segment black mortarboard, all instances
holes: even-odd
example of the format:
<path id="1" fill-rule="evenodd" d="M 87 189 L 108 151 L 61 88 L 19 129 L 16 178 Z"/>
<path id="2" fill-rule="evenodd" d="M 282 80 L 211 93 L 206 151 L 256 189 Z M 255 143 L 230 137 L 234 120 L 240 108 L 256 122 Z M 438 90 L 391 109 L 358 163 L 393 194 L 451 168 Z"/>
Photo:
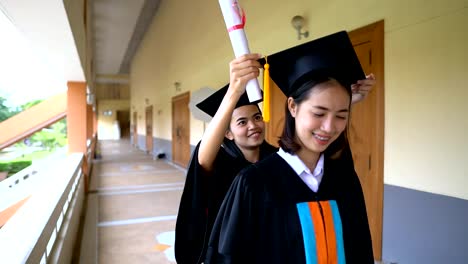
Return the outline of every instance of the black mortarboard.
<path id="1" fill-rule="evenodd" d="M 215 115 L 228 89 L 229 85 L 229 83 L 222 88 L 218 90 L 201 102 L 196 105 L 198 108 L 204 112 L 212 117 Z M 246 92 L 244 92 L 239 99 L 239 100 L 236 105 L 235 108 L 246 105 L 255 105 L 259 102 L 250 102 L 249 100 Z"/>
<path id="2" fill-rule="evenodd" d="M 337 79 L 341 84 L 350 89 L 351 85 L 362 79 L 365 79 L 365 75 L 346 31 L 341 31 L 279 52 L 268 56 L 269 71 L 270 77 L 283 92 L 286 96 L 290 96 L 294 92 L 303 84 L 315 76 L 325 76 Z M 264 64 L 266 60 L 262 59 L 260 62 Z"/>

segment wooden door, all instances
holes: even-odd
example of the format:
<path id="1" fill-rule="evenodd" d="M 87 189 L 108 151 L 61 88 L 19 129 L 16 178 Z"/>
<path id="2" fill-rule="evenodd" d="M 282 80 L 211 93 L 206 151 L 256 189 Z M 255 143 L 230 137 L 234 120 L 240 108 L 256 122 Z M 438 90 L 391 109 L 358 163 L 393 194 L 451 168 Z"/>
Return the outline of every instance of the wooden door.
<path id="1" fill-rule="evenodd" d="M 137 112 L 134 112 L 133 115 L 133 145 L 136 146 L 137 146 L 138 142 L 138 135 L 137 130 L 138 126 L 137 126 L 138 124 L 137 119 L 138 117 Z"/>
<path id="2" fill-rule="evenodd" d="M 383 42 L 384 32 L 384 22 L 381 21 L 353 31 L 349 33 L 352 42 L 365 73 L 374 73 L 377 80 L 377 84 L 369 95 L 364 101 L 352 106 L 351 118 L 349 128 L 349 137 L 356 171 L 359 176 L 364 193 L 373 243 L 374 256 L 376 260 L 381 260 L 382 244 L 383 187 L 384 133 L 384 50 Z M 274 86 L 271 89 L 271 120 L 266 126 L 266 139 L 269 143 L 277 146 L 278 139 L 282 132 L 284 121 L 285 102 L 286 98 L 278 88 Z"/>
<path id="3" fill-rule="evenodd" d="M 384 139 L 384 38 L 384 22 L 381 21 L 348 33 L 363 68 L 366 73 L 374 73 L 377 80 L 377 84 L 364 101 L 352 106 L 351 117 L 349 127 L 349 138 L 353 156 L 356 171 L 360 179 L 364 193 L 373 243 L 374 254 L 375 260 L 381 260 L 382 248 L 383 186 Z"/>
<path id="4" fill-rule="evenodd" d="M 181 166 L 186 167 L 190 160 L 190 113 L 188 105 L 189 105 L 190 96 L 189 92 L 187 92 L 172 98 L 172 152 L 173 162 Z"/>
<path id="5" fill-rule="evenodd" d="M 126 139 L 128 139 L 130 135 L 130 111 L 126 110 L 118 110 L 117 112 L 116 110 L 117 120 L 120 128 L 121 134 L 121 138 Z"/>
<path id="6" fill-rule="evenodd" d="M 145 122 L 146 128 L 146 152 L 152 154 L 153 150 L 153 106 L 147 106 L 145 112 L 146 113 L 145 116 L 146 124 Z"/>

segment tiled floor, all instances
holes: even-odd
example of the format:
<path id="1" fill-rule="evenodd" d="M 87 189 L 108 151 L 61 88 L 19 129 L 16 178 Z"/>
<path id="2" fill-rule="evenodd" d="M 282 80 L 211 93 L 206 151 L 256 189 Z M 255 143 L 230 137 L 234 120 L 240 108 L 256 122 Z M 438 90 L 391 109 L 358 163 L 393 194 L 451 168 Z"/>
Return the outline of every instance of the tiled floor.
<path id="1" fill-rule="evenodd" d="M 119 263 L 155 263 L 162 264 L 175 263 L 173 253 L 174 233 L 175 221 L 185 178 L 185 171 L 164 161 L 154 160 L 150 156 L 131 146 L 128 140 L 118 141 L 99 141 L 98 148 L 102 157 L 94 163 L 92 184 L 97 193 L 98 207 L 98 264 Z"/>

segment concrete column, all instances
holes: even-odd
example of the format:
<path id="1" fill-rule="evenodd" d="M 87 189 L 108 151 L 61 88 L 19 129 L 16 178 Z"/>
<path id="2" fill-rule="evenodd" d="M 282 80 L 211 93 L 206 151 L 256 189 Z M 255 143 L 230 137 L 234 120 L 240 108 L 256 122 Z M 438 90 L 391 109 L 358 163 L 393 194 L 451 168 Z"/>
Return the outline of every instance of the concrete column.
<path id="1" fill-rule="evenodd" d="M 86 153 L 87 149 L 86 143 L 87 137 L 87 113 L 86 90 L 86 82 L 67 82 L 68 89 L 67 96 L 67 116 L 68 152 L 70 153 L 77 152 Z"/>
<path id="2" fill-rule="evenodd" d="M 76 152 L 85 154 L 82 168 L 84 175 L 85 192 L 88 190 L 89 182 L 89 164 L 87 164 L 87 136 L 89 123 L 88 122 L 88 113 L 86 95 L 86 82 L 67 82 L 68 89 L 67 94 L 67 124 L 68 146 L 68 153 L 72 153 Z"/>

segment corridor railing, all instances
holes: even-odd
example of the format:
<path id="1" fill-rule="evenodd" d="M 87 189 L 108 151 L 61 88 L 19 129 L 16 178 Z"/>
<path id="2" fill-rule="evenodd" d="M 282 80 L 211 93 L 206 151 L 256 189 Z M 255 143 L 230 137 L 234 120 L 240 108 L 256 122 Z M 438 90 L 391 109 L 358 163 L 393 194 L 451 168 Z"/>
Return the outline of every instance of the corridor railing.
<path id="1" fill-rule="evenodd" d="M 34 177 L 40 179 L 40 183 L 31 194 L 28 200 L 8 221 L 0 230 L 0 263 L 71 263 L 74 246 L 76 241 L 84 198 L 84 185 L 82 165 L 84 161 L 84 155 L 80 153 L 75 153 L 56 159 L 53 165 L 44 170 L 39 171 Z"/>
<path id="2" fill-rule="evenodd" d="M 16 203 L 30 196 L 31 192 L 37 185 L 37 174 L 38 172 L 36 166 L 29 166 L 8 178 L 0 182 L 0 212 L 2 212 Z"/>

